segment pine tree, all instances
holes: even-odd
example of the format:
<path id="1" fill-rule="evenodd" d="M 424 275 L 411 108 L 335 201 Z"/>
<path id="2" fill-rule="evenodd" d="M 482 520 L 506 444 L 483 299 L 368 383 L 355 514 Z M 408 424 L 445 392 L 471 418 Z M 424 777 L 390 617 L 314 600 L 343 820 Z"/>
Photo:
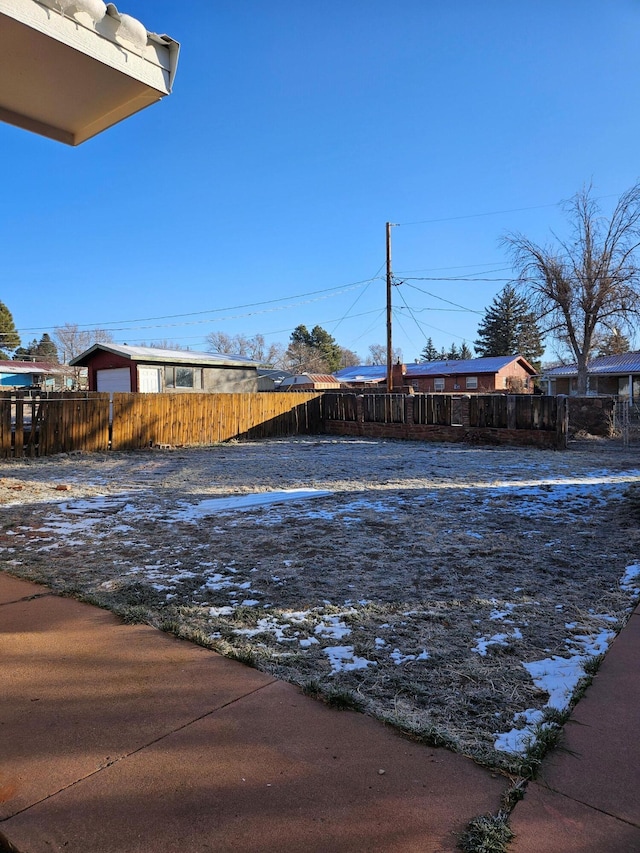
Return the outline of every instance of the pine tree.
<path id="1" fill-rule="evenodd" d="M 447 360 L 460 360 L 460 355 L 455 342 L 453 342 L 450 349 L 447 354 Z"/>
<path id="2" fill-rule="evenodd" d="M 59 360 L 56 345 L 52 340 L 48 333 L 44 333 L 37 345 L 36 350 L 36 354 L 40 360 L 52 363 L 58 363 Z"/>
<path id="3" fill-rule="evenodd" d="M 14 352 L 12 356 L 13 360 L 34 361 L 35 359 L 38 342 L 35 338 L 25 347 L 19 346 Z"/>
<path id="4" fill-rule="evenodd" d="M 604 337 L 600 343 L 597 354 L 598 357 L 616 355 L 620 355 L 630 351 L 630 342 L 628 338 L 617 329 L 615 329 Z"/>
<path id="5" fill-rule="evenodd" d="M 440 356 L 434 345 L 431 337 L 429 337 L 425 346 L 420 355 L 420 360 L 423 362 L 432 362 L 440 360 Z"/>
<path id="6" fill-rule="evenodd" d="M 462 342 L 461 348 L 459 352 L 459 358 L 462 360 L 468 360 L 473 358 L 472 353 L 465 341 Z"/>
<path id="7" fill-rule="evenodd" d="M 330 334 L 320 326 L 315 326 L 310 333 L 304 325 L 298 325 L 291 334 L 289 347 L 286 353 L 286 362 L 289 368 L 297 372 L 332 373 L 341 368 L 342 352 L 341 348 Z"/>
<path id="8" fill-rule="evenodd" d="M 522 355 L 530 362 L 537 366 L 544 350 L 540 333 L 535 316 L 525 298 L 517 294 L 513 285 L 508 284 L 495 298 L 485 312 L 485 316 L 478 328 L 478 338 L 474 343 L 475 352 L 483 357 L 511 355 Z"/>
<path id="9" fill-rule="evenodd" d="M 16 329 L 12 315 L 10 311 L 4 303 L 0 302 L 0 356 L 8 359 L 9 353 L 19 347 L 21 343 L 20 337 Z"/>

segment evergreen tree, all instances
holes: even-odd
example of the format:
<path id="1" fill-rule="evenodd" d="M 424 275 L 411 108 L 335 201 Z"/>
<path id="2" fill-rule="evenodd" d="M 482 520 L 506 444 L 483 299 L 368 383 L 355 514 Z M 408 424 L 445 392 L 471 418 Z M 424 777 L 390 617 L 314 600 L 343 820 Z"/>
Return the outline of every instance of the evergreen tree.
<path id="1" fill-rule="evenodd" d="M 434 345 L 431 337 L 429 337 L 425 346 L 420 355 L 420 360 L 423 362 L 432 362 L 440 360 L 440 356 Z"/>
<path id="2" fill-rule="evenodd" d="M 460 354 L 454 341 L 451 346 L 451 347 L 446 356 L 447 360 L 460 360 Z"/>
<path id="3" fill-rule="evenodd" d="M 9 353 L 19 347 L 21 343 L 20 337 L 16 329 L 12 315 L 10 311 L 4 303 L 0 302 L 0 357 L 9 358 Z"/>
<path id="4" fill-rule="evenodd" d="M 305 325 L 298 325 L 291 334 L 289 346 L 286 355 L 286 363 L 289 368 L 298 372 L 333 373 L 340 368 L 342 361 L 342 352 L 341 348 L 330 334 L 320 326 L 316 326 L 309 332 Z"/>
<path id="5" fill-rule="evenodd" d="M 15 351 L 13 355 L 13 360 L 40 361 L 59 363 L 56 345 L 51 339 L 48 333 L 44 333 L 40 340 L 34 339 L 25 347 L 20 346 Z"/>
<path id="6" fill-rule="evenodd" d="M 513 285 L 508 284 L 495 298 L 485 312 L 485 316 L 478 328 L 478 338 L 474 343 L 474 350 L 482 357 L 513 355 L 523 355 L 528 361 L 537 366 L 544 350 L 540 332 L 535 317 L 526 298 L 518 295 Z"/>
<path id="7" fill-rule="evenodd" d="M 609 334 L 602 338 L 597 353 L 597 357 L 619 355 L 630 351 L 630 340 L 617 329 L 613 329 Z"/>
<path id="8" fill-rule="evenodd" d="M 57 364 L 59 360 L 56 346 L 48 333 L 44 333 L 37 345 L 36 350 L 36 354 L 39 360 Z"/>
<path id="9" fill-rule="evenodd" d="M 15 360 L 34 361 L 35 360 L 38 343 L 37 339 L 34 338 L 26 347 L 19 346 L 14 352 L 12 358 Z"/>
<path id="10" fill-rule="evenodd" d="M 461 348 L 459 352 L 459 358 L 462 360 L 468 360 L 473 358 L 472 353 L 465 341 L 463 341 Z"/>

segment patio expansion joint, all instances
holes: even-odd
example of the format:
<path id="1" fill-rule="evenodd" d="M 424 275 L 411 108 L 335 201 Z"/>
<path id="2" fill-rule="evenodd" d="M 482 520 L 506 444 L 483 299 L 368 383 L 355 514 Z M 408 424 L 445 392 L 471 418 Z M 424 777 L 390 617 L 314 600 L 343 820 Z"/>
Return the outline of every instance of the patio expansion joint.
<path id="1" fill-rule="evenodd" d="M 21 597 L 11 601 L 0 602 L 0 607 L 15 605 L 15 604 L 27 602 L 43 598 L 55 596 L 60 597 L 59 594 L 52 591 L 48 591 L 50 592 L 38 593 Z"/>
<path id="2" fill-rule="evenodd" d="M 200 721 L 205 719 L 245 699 L 278 682 L 277 678 L 272 678 L 269 682 L 242 694 L 171 729 L 128 752 L 120 755 L 112 759 L 106 760 L 94 770 L 47 795 L 0 819 L 0 826 L 14 817 L 42 804 L 96 776 L 111 767 L 133 756 Z M 0 853 L 4 852 L 0 844 Z"/>
<path id="3" fill-rule="evenodd" d="M 640 823 L 624 818 L 619 815 L 596 806 L 579 798 L 570 795 L 563 791 L 541 782 L 533 782 L 533 784 L 537 784 L 548 791 L 591 810 L 592 811 L 606 816 L 632 827 L 640 829 Z"/>

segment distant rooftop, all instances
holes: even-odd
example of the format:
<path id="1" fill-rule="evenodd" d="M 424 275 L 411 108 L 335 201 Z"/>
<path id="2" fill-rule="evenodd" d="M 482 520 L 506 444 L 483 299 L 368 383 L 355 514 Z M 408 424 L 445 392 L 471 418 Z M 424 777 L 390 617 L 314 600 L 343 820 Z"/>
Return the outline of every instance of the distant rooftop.
<path id="1" fill-rule="evenodd" d="M 40 362 L 16 360 L 0 360 L 0 374 L 15 374 L 28 375 L 64 373 L 66 368 L 58 363 L 41 361 Z"/>
<path id="2" fill-rule="evenodd" d="M 70 366 L 85 366 L 95 352 L 100 351 L 110 352 L 124 357 L 136 362 L 153 363 L 159 362 L 171 364 L 208 365 L 256 366 L 260 363 L 246 357 L 232 354 L 209 352 L 202 352 L 138 346 L 121 345 L 109 342 L 96 344 L 69 362 Z"/>
<path id="3" fill-rule="evenodd" d="M 511 356 L 490 357 L 462 360 L 443 360 L 430 362 L 410 363 L 406 365 L 406 376 L 441 376 L 467 374 L 493 374 L 515 361 L 519 361 L 530 370 L 531 374 L 535 376 L 535 369 L 521 356 Z M 360 366 L 345 368 L 336 372 L 335 376 L 343 382 L 358 383 L 372 383 L 384 381 L 386 377 L 386 365 L 360 365 Z"/>
<path id="4" fill-rule="evenodd" d="M 620 374 L 640 373 L 640 351 L 636 351 L 617 355 L 605 356 L 591 360 L 588 364 L 588 372 L 593 375 Z M 575 377 L 578 371 L 576 363 L 567 365 L 562 365 L 546 370 L 543 376 L 550 378 Z"/>

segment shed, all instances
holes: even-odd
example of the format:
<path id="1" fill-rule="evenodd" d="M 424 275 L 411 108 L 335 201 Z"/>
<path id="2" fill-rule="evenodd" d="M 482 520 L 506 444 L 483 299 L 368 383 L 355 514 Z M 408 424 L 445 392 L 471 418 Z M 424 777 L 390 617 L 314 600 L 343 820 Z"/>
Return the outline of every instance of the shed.
<path id="1" fill-rule="evenodd" d="M 201 392 L 220 392 L 229 393 L 254 392 L 258 390 L 258 363 L 242 356 L 105 343 L 97 343 L 69 362 L 70 366 L 87 367 L 89 390 L 108 392 L 178 393 Z"/>

